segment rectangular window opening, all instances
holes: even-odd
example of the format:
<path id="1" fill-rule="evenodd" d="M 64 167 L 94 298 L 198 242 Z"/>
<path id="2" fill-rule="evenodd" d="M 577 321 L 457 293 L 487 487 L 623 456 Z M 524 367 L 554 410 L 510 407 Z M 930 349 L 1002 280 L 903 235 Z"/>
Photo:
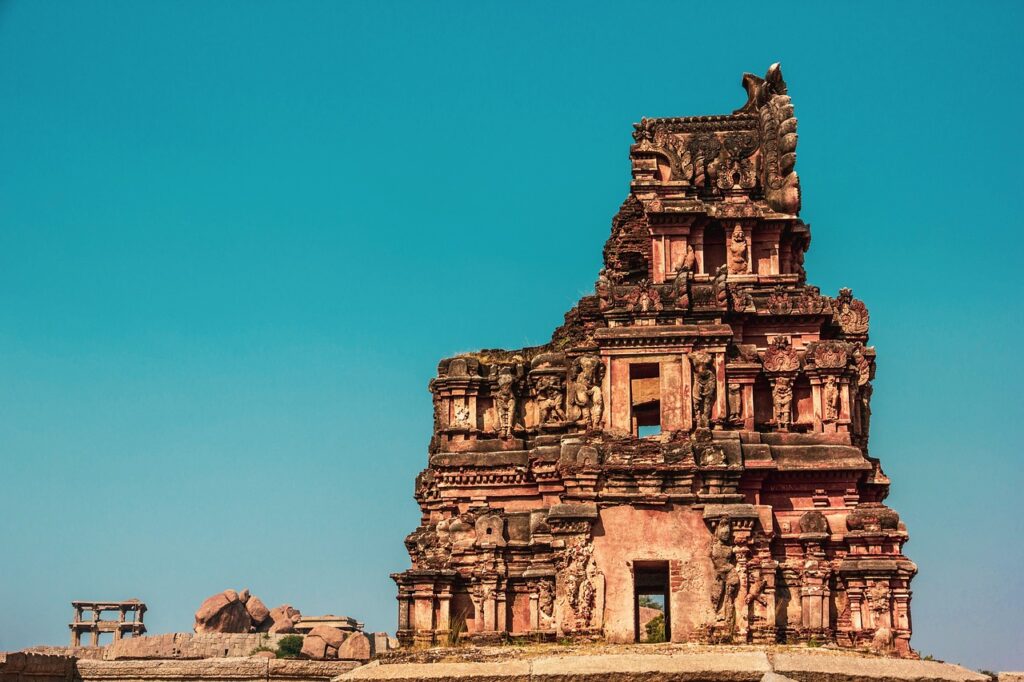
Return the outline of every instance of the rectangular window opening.
<path id="1" fill-rule="evenodd" d="M 656 363 L 634 363 L 629 365 L 630 373 L 631 407 L 632 415 L 632 430 L 634 435 L 640 438 L 661 435 L 661 418 L 660 399 L 661 395 L 660 378 L 660 365 Z"/>

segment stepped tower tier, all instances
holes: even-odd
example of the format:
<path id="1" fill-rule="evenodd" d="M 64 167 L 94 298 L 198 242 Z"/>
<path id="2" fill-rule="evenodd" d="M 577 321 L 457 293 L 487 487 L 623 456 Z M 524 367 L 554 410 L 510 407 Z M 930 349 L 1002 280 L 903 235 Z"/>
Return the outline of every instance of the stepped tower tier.
<path id="1" fill-rule="evenodd" d="M 868 345 L 868 310 L 847 288 L 830 297 L 807 284 L 803 265 L 811 230 L 800 218 L 800 184 L 795 169 L 798 122 L 778 64 L 763 77 L 743 75 L 748 102 L 730 115 L 645 119 L 635 125 L 630 192 L 614 219 L 594 293 L 579 300 L 545 346 L 464 354 L 441 361 L 431 383 L 435 423 L 427 467 L 416 479 L 415 497 L 422 510 L 421 524 L 406 540 L 413 568 L 392 576 L 398 585 L 399 637 L 407 645 L 440 645 L 459 635 L 485 642 L 511 636 L 639 641 L 651 636 L 652 608 L 663 618 L 656 634 L 674 641 L 790 643 L 814 640 L 911 656 L 910 580 L 917 568 L 901 551 L 909 536 L 897 513 L 883 504 L 890 483 L 868 450 L 875 349 Z"/>

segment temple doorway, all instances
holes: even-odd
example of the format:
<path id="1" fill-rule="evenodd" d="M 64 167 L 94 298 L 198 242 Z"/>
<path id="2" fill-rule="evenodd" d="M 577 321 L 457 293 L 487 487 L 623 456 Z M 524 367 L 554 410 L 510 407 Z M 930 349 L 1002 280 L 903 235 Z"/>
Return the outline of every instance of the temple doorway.
<path id="1" fill-rule="evenodd" d="M 642 643 L 653 643 L 671 641 L 669 597 L 669 580 L 668 561 L 639 561 L 634 563 L 634 607 L 635 641 Z"/>

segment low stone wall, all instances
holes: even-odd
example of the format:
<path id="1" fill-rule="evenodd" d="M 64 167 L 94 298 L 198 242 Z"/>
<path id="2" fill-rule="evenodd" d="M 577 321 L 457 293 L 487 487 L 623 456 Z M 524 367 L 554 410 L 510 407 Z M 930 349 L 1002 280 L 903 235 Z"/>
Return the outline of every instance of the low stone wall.
<path id="1" fill-rule="evenodd" d="M 356 668 L 359 664 L 352 661 L 318 661 L 252 657 L 248 658 L 222 658 L 198 660 L 177 659 L 173 660 L 78 660 L 76 682 L 280 682 L 327 682 L 333 678 Z"/>
<path id="2" fill-rule="evenodd" d="M 216 633 L 199 634 L 185 633 L 171 633 L 166 634 L 123 639 L 105 647 L 102 659 L 107 660 L 144 659 L 190 659 L 240 657 L 248 657 L 259 647 L 275 649 L 282 638 L 289 635 L 260 633 L 242 634 Z"/>
<path id="3" fill-rule="evenodd" d="M 75 659 L 65 656 L 24 652 L 0 653 L 0 682 L 73 682 L 75 673 Z"/>

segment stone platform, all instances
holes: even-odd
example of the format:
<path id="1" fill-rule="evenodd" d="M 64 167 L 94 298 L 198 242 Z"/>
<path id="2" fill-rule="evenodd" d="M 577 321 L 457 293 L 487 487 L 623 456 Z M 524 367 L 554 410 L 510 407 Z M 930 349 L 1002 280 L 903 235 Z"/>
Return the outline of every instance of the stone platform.
<path id="1" fill-rule="evenodd" d="M 394 682 L 469 680 L 479 682 L 783 682 L 788 680 L 800 682 L 986 682 L 992 678 L 953 664 L 869 656 L 846 652 L 798 647 L 705 647 L 686 645 L 645 645 L 637 647 L 583 647 L 566 656 L 564 647 L 511 647 L 447 649 L 434 655 L 401 654 L 387 657 L 339 676 L 333 682 L 383 680 Z"/>

